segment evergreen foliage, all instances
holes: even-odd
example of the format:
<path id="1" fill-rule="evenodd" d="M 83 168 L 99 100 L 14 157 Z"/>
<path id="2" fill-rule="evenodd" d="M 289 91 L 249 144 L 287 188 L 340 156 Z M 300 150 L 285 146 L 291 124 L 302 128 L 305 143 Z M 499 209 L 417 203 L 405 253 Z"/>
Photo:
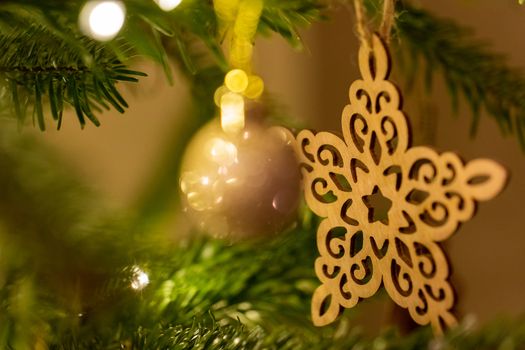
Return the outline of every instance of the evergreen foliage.
<path id="1" fill-rule="evenodd" d="M 115 87 L 119 81 L 138 82 L 137 76 L 146 76 L 143 73 L 127 69 L 113 54 L 95 42 L 80 36 L 76 39 L 90 53 L 92 62 L 86 66 L 81 52 L 42 27 L 29 25 L 24 33 L 14 31 L 0 37 L 0 49 L 4 54 L 0 59 L 2 80 L 11 91 L 12 108 L 3 112 L 16 115 L 22 124 L 29 114 L 33 116 L 33 123 L 37 122 L 40 129 L 45 131 L 44 105 L 48 105 L 52 116 L 60 129 L 65 104 L 73 106 L 81 126 L 85 126 L 86 118 L 98 127 L 100 123 L 95 115 L 112 106 L 122 114 L 128 105 Z M 31 105 L 33 110 L 29 110 Z"/>
<path id="2" fill-rule="evenodd" d="M 0 105 L 5 116 L 15 116 L 22 123 L 30 118 L 44 130 L 48 113 L 59 127 L 67 104 L 74 109 L 81 126 L 88 120 L 98 126 L 97 114 L 110 107 L 123 112 L 127 105 L 119 92 L 120 83 L 137 82 L 144 74 L 128 68 L 136 56 L 147 57 L 164 66 L 167 78 L 171 79 L 169 60 L 176 62 L 191 83 L 193 119 L 166 153 L 166 161 L 138 205 L 137 215 L 132 217 L 105 209 L 102 199 L 88 191 L 54 155 L 30 137 L 19 135 L 9 122 L 0 121 L 0 293 L 0 349 L 421 349 L 517 349 L 525 346 L 525 321 L 497 322 L 478 331 L 466 324 L 437 341 L 425 327 L 405 337 L 391 329 L 372 339 L 363 336 L 351 319 L 353 309 L 332 327 L 314 328 L 309 321 L 310 296 L 318 283 L 312 267 L 316 258 L 315 235 L 316 220 L 303 210 L 301 221 L 274 240 L 231 244 L 196 235 L 177 243 L 170 242 L 167 234 L 158 235 L 153 225 L 175 195 L 173 184 L 179 169 L 182 150 L 194 131 L 213 115 L 213 93 L 227 68 L 216 33 L 216 22 L 211 1 L 187 0 L 171 13 L 162 12 L 153 1 L 129 0 L 126 27 L 116 41 L 102 44 L 85 37 L 77 30 L 77 16 L 83 2 L 75 0 L 0 1 L 0 75 Z M 438 19 L 405 3 L 399 5 L 397 31 L 412 53 L 427 60 L 427 67 L 441 67 L 455 97 L 461 91 L 476 112 L 483 105 L 501 124 L 503 130 L 521 133 L 525 108 L 521 97 L 524 78 L 507 67 L 501 59 L 473 43 L 456 24 Z M 298 28 L 324 18 L 325 3 L 319 0 L 266 0 L 259 32 L 280 34 L 293 46 L 301 46 Z M 130 287 L 136 266 L 147 272 L 151 283 L 140 291 Z M 371 11 L 377 11 L 377 2 L 369 0 Z"/>
<path id="3" fill-rule="evenodd" d="M 150 58 L 164 67 L 168 81 L 172 81 L 169 59 L 177 60 L 185 73 L 192 75 L 214 66 L 226 71 L 227 67 L 221 48 L 221 38 L 217 38 L 217 25 L 211 1 L 185 1 L 174 11 L 164 12 L 152 1 L 132 0 L 125 2 L 129 13 L 124 29 L 117 40 L 103 45 L 83 36 L 78 30 L 77 17 L 84 2 L 76 0 L 65 3 L 57 0 L 49 1 L 26 0 L 22 1 L 3 1 L 0 5 L 0 45 L 7 54 L 0 58 L 0 73 L 3 77 L 1 86 L 3 91 L 0 101 L 4 115 L 15 116 L 23 123 L 29 113 L 42 130 L 46 127 L 45 115 L 50 114 L 60 128 L 63 107 L 69 105 L 74 109 L 81 126 L 88 120 L 98 126 L 97 114 L 112 107 L 123 113 L 127 104 L 118 91 L 118 82 L 138 82 L 137 78 L 145 75 L 126 67 L 138 56 Z M 410 52 L 412 77 L 420 67 L 425 67 L 428 87 L 437 68 L 448 84 L 453 106 L 457 107 L 459 95 L 464 96 L 473 113 L 471 133 L 475 134 L 481 113 L 484 108 L 498 123 L 503 134 L 516 134 L 521 145 L 525 150 L 525 108 L 523 96 L 525 77 L 522 73 L 509 67 L 502 56 L 490 52 L 485 45 L 474 39 L 470 31 L 449 20 L 440 19 L 425 11 L 412 6 L 406 1 L 398 1 L 396 30 L 402 40 L 403 52 Z M 327 2 L 320 0 L 292 0 L 286 1 L 266 0 L 259 28 L 260 33 L 278 33 L 295 47 L 302 47 L 298 28 L 326 18 Z M 372 14 L 380 13 L 380 0 L 368 0 L 367 5 Z"/>
<path id="4" fill-rule="evenodd" d="M 454 109 L 457 110 L 459 97 L 463 96 L 472 111 L 472 120 L 471 135 L 474 136 L 478 127 L 481 113 L 484 110 L 497 121 L 503 135 L 516 134 L 521 146 L 525 151 L 525 75 L 520 71 L 508 66 L 503 56 L 490 52 L 486 44 L 474 38 L 470 30 L 457 24 L 453 21 L 439 18 L 423 10 L 415 8 L 404 2 L 398 2 L 397 12 L 398 12 L 397 28 L 399 36 L 403 38 L 400 51 L 408 52 L 412 77 L 424 66 L 426 83 L 428 89 L 432 84 L 433 76 L 439 73 L 444 79 L 448 87 Z"/>
<path id="5" fill-rule="evenodd" d="M 313 236 L 316 223 L 306 211 L 301 224 L 274 240 L 231 244 L 195 235 L 175 244 L 165 235 L 161 239 L 152 231 L 136 231 L 130 220 L 101 206 L 100 199 L 90 193 L 43 147 L 29 138 L 17 136 L 3 123 L 0 152 L 2 191 L 0 195 L 0 240 L 2 248 L 0 271 L 0 347 L 8 349 L 211 349 L 418 349 L 433 346 L 444 349 L 478 349 L 519 348 L 525 345 L 525 321 L 497 322 L 480 330 L 474 330 L 467 324 L 451 332 L 442 340 L 434 340 L 428 327 L 402 337 L 394 329 L 386 331 L 377 338 L 364 337 L 349 317 L 344 317 L 333 327 L 315 328 L 309 323 L 309 306 L 311 294 L 318 282 L 311 267 L 316 256 Z M 151 282 L 141 290 L 130 288 L 135 265 L 147 272 Z M 350 316 L 358 310 L 348 310 L 345 315 Z M 41 175 L 37 181 L 33 174 Z"/>
<path id="6" fill-rule="evenodd" d="M 68 104 L 73 107 L 82 127 L 88 118 L 95 126 L 100 124 L 95 114 L 112 107 L 123 113 L 127 104 L 116 88 L 117 82 L 138 82 L 137 77 L 146 75 L 126 67 L 138 56 L 149 58 L 163 66 L 169 81 L 173 80 L 169 62 L 170 57 L 181 63 L 181 67 L 186 74 L 195 75 L 200 69 L 215 65 L 226 71 L 227 67 L 220 46 L 215 15 L 211 1 L 184 1 L 175 11 L 164 12 L 152 1 L 134 0 L 126 2 L 128 14 L 124 29 L 117 40 L 105 44 L 96 42 L 79 33 L 77 17 L 85 1 L 47 1 L 28 0 L 24 1 L 4 1 L 0 3 L 0 46 L 8 53 L 0 59 L 0 73 L 4 78 L 0 86 L 7 92 L 3 97 L 8 115 L 14 115 L 23 123 L 29 110 L 41 129 L 45 129 L 45 101 L 50 112 L 60 127 L 64 105 Z M 301 44 L 296 28 L 320 19 L 322 6 L 319 0 L 294 0 L 290 1 L 266 1 L 259 30 L 267 33 L 275 31 L 296 47 Z"/>

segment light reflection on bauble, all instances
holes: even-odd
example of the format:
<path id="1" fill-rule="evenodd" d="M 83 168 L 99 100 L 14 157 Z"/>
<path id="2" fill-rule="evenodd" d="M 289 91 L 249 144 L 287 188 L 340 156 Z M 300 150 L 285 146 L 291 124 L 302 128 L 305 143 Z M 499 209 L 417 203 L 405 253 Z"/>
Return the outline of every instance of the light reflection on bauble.
<path id="1" fill-rule="evenodd" d="M 208 123 L 194 136 L 187 149 L 181 168 L 180 188 L 185 209 L 199 229 L 216 237 L 238 239 L 273 235 L 285 229 L 295 218 L 300 192 L 300 178 L 298 164 L 287 133 L 278 128 L 266 128 L 256 123 L 248 123 L 245 129 L 236 133 L 225 133 L 221 128 L 221 121 L 217 118 Z"/>

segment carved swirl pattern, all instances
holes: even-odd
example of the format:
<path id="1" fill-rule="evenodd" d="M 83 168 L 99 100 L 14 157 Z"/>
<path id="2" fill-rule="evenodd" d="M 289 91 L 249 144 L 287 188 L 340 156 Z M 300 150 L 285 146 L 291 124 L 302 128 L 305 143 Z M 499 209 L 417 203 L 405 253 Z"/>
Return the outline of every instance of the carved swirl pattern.
<path id="1" fill-rule="evenodd" d="M 362 79 L 353 82 L 349 90 L 350 103 L 344 109 L 342 116 L 343 139 L 331 133 L 302 130 L 296 138 L 296 148 L 301 161 L 306 202 L 314 213 L 323 218 L 317 233 L 317 242 L 320 255 L 315 264 L 316 273 L 322 283 L 314 293 L 312 304 L 313 323 L 320 326 L 333 322 L 344 308 L 352 308 L 360 299 L 371 297 L 383 285 L 390 296 L 398 305 L 407 308 L 412 318 L 421 325 L 431 324 L 437 334 L 457 323 L 451 312 L 454 301 L 453 291 L 448 281 L 449 266 L 444 253 L 438 244 L 455 232 L 459 224 L 473 217 L 477 201 L 488 200 L 500 192 L 505 184 L 506 171 L 492 160 L 480 159 L 464 164 L 456 154 L 450 153 L 439 154 L 428 147 L 409 147 L 409 131 L 406 118 L 401 110 L 400 92 L 388 79 L 390 65 L 387 50 L 379 38 L 374 36 L 371 47 L 360 47 L 359 63 Z"/>

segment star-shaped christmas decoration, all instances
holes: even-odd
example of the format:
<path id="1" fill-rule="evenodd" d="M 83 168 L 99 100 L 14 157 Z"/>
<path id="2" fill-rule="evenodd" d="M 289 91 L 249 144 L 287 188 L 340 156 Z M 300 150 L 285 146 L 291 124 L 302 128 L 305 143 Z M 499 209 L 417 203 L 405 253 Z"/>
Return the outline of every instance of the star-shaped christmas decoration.
<path id="1" fill-rule="evenodd" d="M 350 104 L 345 107 L 342 116 L 343 138 L 327 132 L 301 131 L 296 138 L 296 146 L 301 162 L 306 202 L 314 213 L 323 218 L 317 231 L 317 243 L 320 255 L 315 264 L 316 273 L 322 283 L 315 291 L 312 302 L 312 317 L 315 325 L 322 326 L 333 322 L 343 309 L 355 306 L 360 299 L 371 297 L 383 285 L 392 299 L 403 308 L 407 308 L 412 318 L 421 325 L 431 324 L 436 333 L 441 333 L 444 327 L 457 323 L 451 311 L 455 296 L 449 281 L 449 265 L 439 243 L 452 235 L 461 223 L 469 220 L 474 214 L 477 201 L 489 200 L 501 191 L 506 181 L 506 171 L 492 160 L 478 159 L 465 164 L 455 153 L 439 153 L 427 147 L 410 147 L 407 120 L 401 109 L 400 93 L 388 79 L 390 63 L 386 48 L 378 36 L 374 35 L 370 44 L 362 45 L 359 52 L 359 63 L 362 79 L 352 83 L 349 92 Z"/>

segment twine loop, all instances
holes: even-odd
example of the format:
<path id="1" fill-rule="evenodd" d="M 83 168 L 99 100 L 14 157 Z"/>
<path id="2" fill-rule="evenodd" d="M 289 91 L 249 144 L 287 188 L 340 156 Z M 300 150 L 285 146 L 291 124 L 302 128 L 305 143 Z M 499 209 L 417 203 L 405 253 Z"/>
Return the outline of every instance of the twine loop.
<path id="1" fill-rule="evenodd" d="M 364 0 L 354 0 L 354 4 L 356 20 L 356 27 L 357 33 L 362 45 L 370 46 L 370 39 L 371 37 L 366 16 L 366 12 L 364 8 Z M 379 29 L 379 34 L 386 43 L 389 43 L 390 39 L 390 35 L 395 18 L 395 8 L 394 4 L 395 0 L 384 0 L 383 3 L 382 20 Z"/>

